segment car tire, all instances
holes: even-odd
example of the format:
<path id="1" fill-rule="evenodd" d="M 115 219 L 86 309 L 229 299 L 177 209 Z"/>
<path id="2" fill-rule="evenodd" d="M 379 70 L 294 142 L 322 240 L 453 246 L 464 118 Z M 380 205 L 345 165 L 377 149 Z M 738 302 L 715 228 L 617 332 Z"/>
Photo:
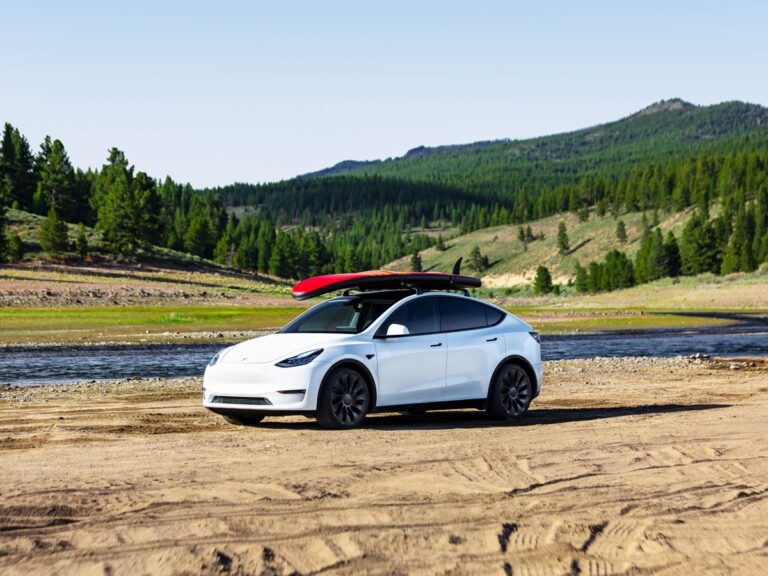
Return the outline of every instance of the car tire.
<path id="1" fill-rule="evenodd" d="M 223 415 L 223 417 L 228 423 L 241 426 L 253 426 L 259 423 L 264 419 L 264 415 L 251 415 L 247 416 L 235 415 Z"/>
<path id="2" fill-rule="evenodd" d="M 508 362 L 499 368 L 494 378 L 489 396 L 487 410 L 488 414 L 495 419 L 509 421 L 519 418 L 525 414 L 530 404 L 533 394 L 533 389 L 530 377 L 526 370 L 518 364 Z"/>
<path id="3" fill-rule="evenodd" d="M 371 394 L 367 383 L 362 374 L 353 368 L 341 367 L 329 373 L 321 390 L 318 400 L 317 421 L 321 427 L 333 429 L 345 429 L 357 427 L 364 421 L 371 404 Z"/>

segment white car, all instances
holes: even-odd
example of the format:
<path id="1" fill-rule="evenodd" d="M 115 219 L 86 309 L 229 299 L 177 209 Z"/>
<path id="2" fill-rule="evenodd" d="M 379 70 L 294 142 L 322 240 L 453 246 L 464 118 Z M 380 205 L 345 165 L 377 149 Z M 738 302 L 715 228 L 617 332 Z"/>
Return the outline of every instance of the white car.
<path id="1" fill-rule="evenodd" d="M 350 428 L 360 425 L 368 413 L 381 411 L 416 412 L 439 409 L 472 407 L 485 410 L 495 419 L 513 420 L 524 414 L 541 389 L 543 369 L 539 338 L 531 326 L 502 309 L 467 296 L 444 292 L 424 292 L 413 288 L 371 291 L 342 295 L 325 301 L 304 312 L 277 333 L 249 340 L 225 349 L 214 356 L 205 370 L 203 405 L 235 424 L 256 424 L 268 415 L 302 414 L 316 417 L 321 427 Z"/>

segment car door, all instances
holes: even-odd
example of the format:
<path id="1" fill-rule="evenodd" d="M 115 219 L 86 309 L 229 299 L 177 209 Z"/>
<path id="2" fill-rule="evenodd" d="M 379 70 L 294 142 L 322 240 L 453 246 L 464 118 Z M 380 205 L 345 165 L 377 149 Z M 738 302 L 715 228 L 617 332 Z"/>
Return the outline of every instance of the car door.
<path id="1" fill-rule="evenodd" d="M 378 362 L 378 376 L 377 405 L 382 406 L 402 405 L 443 401 L 445 397 L 446 346 L 446 335 L 440 332 L 440 324 L 438 298 L 427 296 L 418 298 L 405 304 L 393 312 L 378 330 L 374 340 Z M 392 336 L 385 336 L 391 324 L 397 324 L 405 327 L 407 334 Z"/>
<path id="2" fill-rule="evenodd" d="M 446 393 L 446 400 L 460 400 L 486 398 L 490 380 L 495 369 L 505 356 L 505 343 L 500 324 L 504 314 L 497 309 L 467 298 L 447 296 L 440 298 L 442 328 L 447 332 Z"/>

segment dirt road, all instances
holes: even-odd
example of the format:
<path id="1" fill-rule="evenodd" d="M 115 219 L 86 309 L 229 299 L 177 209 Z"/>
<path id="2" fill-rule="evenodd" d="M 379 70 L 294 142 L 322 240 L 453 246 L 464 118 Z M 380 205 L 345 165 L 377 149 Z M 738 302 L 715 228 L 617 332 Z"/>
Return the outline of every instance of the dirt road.
<path id="1" fill-rule="evenodd" d="M 755 574 L 768 572 L 768 367 L 725 363 L 626 359 L 548 362 L 544 392 L 521 424 L 501 427 L 478 412 L 431 413 L 425 416 L 376 415 L 362 429 L 345 432 L 322 431 L 306 418 L 276 418 L 257 428 L 235 428 L 198 407 L 198 381 L 145 381 L 0 391 L 0 573 L 5 574 L 596 574 Z"/>

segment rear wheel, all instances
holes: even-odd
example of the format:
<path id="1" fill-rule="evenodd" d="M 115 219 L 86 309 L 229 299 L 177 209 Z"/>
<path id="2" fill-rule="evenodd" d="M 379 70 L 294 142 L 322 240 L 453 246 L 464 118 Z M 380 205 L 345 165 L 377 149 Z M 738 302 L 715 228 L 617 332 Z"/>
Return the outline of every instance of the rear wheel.
<path id="1" fill-rule="evenodd" d="M 521 417 L 527 411 L 532 398 L 532 385 L 529 375 L 521 366 L 514 364 L 506 364 L 500 368 L 493 382 L 487 409 L 489 415 L 496 419 L 511 420 Z"/>
<path id="2" fill-rule="evenodd" d="M 366 381 L 358 371 L 352 368 L 338 368 L 331 373 L 321 391 L 318 401 L 317 421 L 322 427 L 338 429 L 351 428 L 358 426 L 362 423 L 370 407 L 370 392 Z"/>
<path id="3" fill-rule="evenodd" d="M 250 415 L 246 416 L 238 415 L 223 415 L 223 418 L 228 422 L 235 425 L 246 426 L 251 426 L 255 425 L 259 423 L 263 420 L 264 416 L 262 415 Z"/>

